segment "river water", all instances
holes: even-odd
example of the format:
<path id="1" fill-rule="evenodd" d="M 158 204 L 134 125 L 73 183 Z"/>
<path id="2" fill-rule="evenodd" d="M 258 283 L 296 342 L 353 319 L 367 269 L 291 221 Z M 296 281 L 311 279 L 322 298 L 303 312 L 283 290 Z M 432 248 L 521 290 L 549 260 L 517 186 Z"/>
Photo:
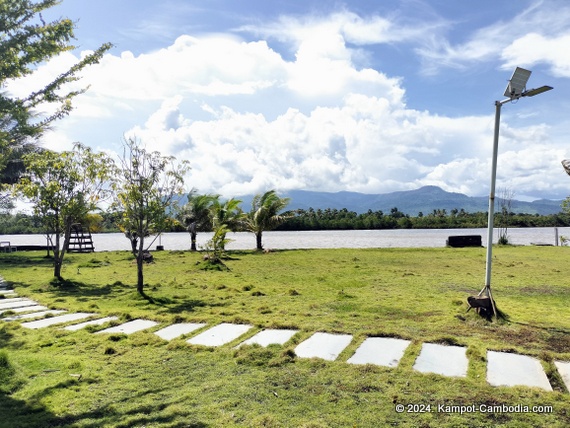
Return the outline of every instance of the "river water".
<path id="1" fill-rule="evenodd" d="M 396 230 L 354 230 L 332 231 L 268 231 L 263 234 L 263 244 L 266 249 L 352 248 L 391 248 L 445 247 L 448 236 L 463 235 L 481 235 L 484 247 L 487 245 L 487 229 L 400 229 Z M 508 230 L 509 243 L 516 245 L 547 244 L 556 246 L 556 235 L 570 237 L 570 228 L 522 228 Z M 94 234 L 93 240 L 96 251 L 130 250 L 130 244 L 123 234 L 116 233 Z M 190 235 L 184 231 L 179 233 L 165 233 L 153 242 L 149 248 L 154 250 L 157 245 L 162 245 L 165 250 L 186 250 L 190 248 Z M 10 242 L 11 246 L 26 245 L 46 245 L 46 238 L 42 235 L 0 235 L 0 242 Z M 251 232 L 228 233 L 228 238 L 233 240 L 226 249 L 255 249 L 255 237 Z M 212 233 L 198 233 L 197 246 L 202 247 L 212 237 Z M 497 239 L 496 230 L 493 237 L 495 244 Z M 146 242 L 151 243 L 152 238 Z"/>

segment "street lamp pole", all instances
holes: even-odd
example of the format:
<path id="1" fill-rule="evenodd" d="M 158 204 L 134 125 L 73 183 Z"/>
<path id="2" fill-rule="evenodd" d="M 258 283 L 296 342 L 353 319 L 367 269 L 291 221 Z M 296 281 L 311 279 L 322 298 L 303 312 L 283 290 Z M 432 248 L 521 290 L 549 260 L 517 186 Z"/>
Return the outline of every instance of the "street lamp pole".
<path id="1" fill-rule="evenodd" d="M 516 100 L 523 97 L 531 97 L 547 91 L 553 89 L 551 86 L 543 86 L 536 89 L 526 90 L 526 84 L 530 76 L 531 71 L 517 67 L 510 80 L 504 95 L 509 98 L 504 100 L 495 102 L 495 116 L 491 180 L 489 199 L 487 241 L 485 286 L 478 295 L 485 294 L 490 300 L 491 306 L 496 319 L 497 313 L 491 291 L 492 250 L 494 219 L 494 212 L 495 190 L 497 165 L 499 134 L 501 108 L 503 104 Z"/>

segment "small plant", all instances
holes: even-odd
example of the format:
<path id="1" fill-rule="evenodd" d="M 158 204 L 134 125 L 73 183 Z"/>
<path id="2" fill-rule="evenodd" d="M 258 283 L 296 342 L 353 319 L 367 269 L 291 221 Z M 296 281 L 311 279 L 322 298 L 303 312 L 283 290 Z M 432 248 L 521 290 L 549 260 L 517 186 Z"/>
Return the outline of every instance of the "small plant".
<path id="1" fill-rule="evenodd" d="M 570 243 L 570 238 L 562 235 L 560 237 L 560 242 L 562 246 L 568 246 Z"/>

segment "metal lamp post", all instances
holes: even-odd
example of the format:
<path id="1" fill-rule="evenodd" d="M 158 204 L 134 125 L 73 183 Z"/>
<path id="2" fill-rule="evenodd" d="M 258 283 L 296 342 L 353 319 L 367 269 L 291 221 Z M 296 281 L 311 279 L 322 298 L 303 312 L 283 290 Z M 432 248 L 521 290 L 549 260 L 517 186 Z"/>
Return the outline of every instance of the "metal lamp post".
<path id="1" fill-rule="evenodd" d="M 498 147 L 501 108 L 503 104 L 517 100 L 523 97 L 531 97 L 547 91 L 553 89 L 551 86 L 543 86 L 536 89 L 526 90 L 526 84 L 531 74 L 531 71 L 517 67 L 510 79 L 504 94 L 507 98 L 501 101 L 495 101 L 495 117 L 491 182 L 489 200 L 487 241 L 486 268 L 485 286 L 478 295 L 485 294 L 489 297 L 495 318 L 497 314 L 491 291 L 492 244 L 493 237 L 494 217 L 494 205 Z"/>

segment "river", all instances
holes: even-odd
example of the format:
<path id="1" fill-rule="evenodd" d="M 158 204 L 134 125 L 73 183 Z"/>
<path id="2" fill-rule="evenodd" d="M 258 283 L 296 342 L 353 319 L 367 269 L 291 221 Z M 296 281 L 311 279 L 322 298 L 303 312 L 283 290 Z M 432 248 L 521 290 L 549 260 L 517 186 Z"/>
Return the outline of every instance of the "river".
<path id="1" fill-rule="evenodd" d="M 393 230 L 291 231 L 268 231 L 263 234 L 263 246 L 268 249 L 301 249 L 324 248 L 392 248 L 445 247 L 447 237 L 453 235 L 481 235 L 484 247 L 487 245 L 487 229 L 399 229 Z M 518 245 L 545 244 L 556 245 L 556 228 L 513 228 L 508 231 L 510 244 Z M 96 251 L 130 250 L 129 242 L 121 233 L 93 234 L 93 240 Z M 188 233 L 181 232 L 177 233 L 165 233 L 150 246 L 151 250 L 161 244 L 165 250 L 186 250 L 190 248 L 190 237 Z M 233 241 L 225 247 L 229 250 L 255 249 L 255 237 L 251 232 L 228 233 L 228 238 Z M 42 235 L 0 235 L 0 243 L 10 242 L 10 246 L 27 245 L 46 245 L 46 238 Z M 212 233 L 198 233 L 197 245 L 200 249 L 211 237 Z M 558 235 L 570 237 L 570 228 L 558 228 Z M 494 243 L 497 239 L 497 231 L 494 232 Z"/>

